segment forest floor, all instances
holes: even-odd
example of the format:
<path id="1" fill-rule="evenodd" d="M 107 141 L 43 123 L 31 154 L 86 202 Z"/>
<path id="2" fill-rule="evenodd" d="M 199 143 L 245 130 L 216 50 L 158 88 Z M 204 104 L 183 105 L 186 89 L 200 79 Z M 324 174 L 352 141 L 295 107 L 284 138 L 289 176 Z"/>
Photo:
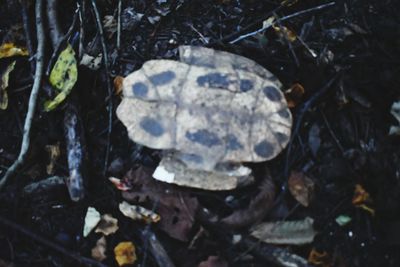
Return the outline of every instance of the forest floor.
<path id="1" fill-rule="evenodd" d="M 38 23 L 35 19 L 35 1 L 12 1 L 0 2 L 0 36 L 2 43 L 24 48 L 29 52 L 9 55 L 0 49 L 0 68 L 2 75 L 0 103 L 4 104 L 4 90 L 8 96 L 7 106 L 0 109 L 0 180 L 19 155 L 31 90 L 35 82 L 38 57 L 44 62 L 35 112 L 32 118 L 29 150 L 23 163 L 0 190 L 0 266 L 118 266 L 114 250 L 122 242 L 132 242 L 137 256 L 134 266 L 338 266 L 342 267 L 363 266 L 400 266 L 400 155 L 399 106 L 392 108 L 400 99 L 400 3 L 393 0 L 267 1 L 213 0 L 70 1 L 40 0 L 41 20 L 44 31 L 43 40 L 36 39 Z M 162 152 L 137 145 L 128 138 L 126 129 L 114 113 L 122 98 L 119 91 L 121 78 L 138 69 L 149 59 L 178 59 L 178 46 L 182 44 L 207 47 L 240 55 L 255 61 L 275 75 L 281 81 L 293 118 L 292 137 L 288 146 L 275 159 L 265 162 L 248 164 L 254 171 L 255 183 L 247 187 L 221 192 L 185 188 L 153 181 L 151 175 L 161 159 Z M 49 72 L 67 43 L 75 50 L 78 78 L 67 98 L 51 111 L 45 109 L 46 101 L 58 95 L 49 82 Z M 284 230 L 277 239 L 284 242 L 263 242 L 251 236 L 253 226 L 261 222 L 296 222 L 306 228 L 299 231 Z M 88 207 L 94 207 L 101 215 L 109 214 L 118 221 L 118 230 L 114 233 L 93 232 L 82 236 Z M 65 186 L 63 178 L 70 177 L 68 155 L 72 146 L 70 142 L 78 146 L 77 168 L 84 178 L 83 190 Z M 160 215 L 143 216 L 142 220 L 133 220 L 121 214 L 120 205 L 124 200 Z M 52 176 L 55 182 L 43 188 L 31 188 L 39 182 L 48 181 Z M 219 219 L 226 218 L 231 214 L 237 214 L 229 226 Z M 89 55 L 98 60 L 91 65 L 80 60 Z M 101 262 L 101 236 L 105 236 L 104 257 Z M 44 43 L 43 56 L 37 54 L 38 43 Z M 124 252 L 127 259 L 132 252 L 128 246 Z M 121 178 L 113 184 L 109 177 Z M 72 202 L 70 194 L 81 200 Z M 68 140 L 66 132 L 76 136 Z M 97 242 L 97 254 L 92 251 Z M 314 237 L 306 241 L 309 233 Z"/>

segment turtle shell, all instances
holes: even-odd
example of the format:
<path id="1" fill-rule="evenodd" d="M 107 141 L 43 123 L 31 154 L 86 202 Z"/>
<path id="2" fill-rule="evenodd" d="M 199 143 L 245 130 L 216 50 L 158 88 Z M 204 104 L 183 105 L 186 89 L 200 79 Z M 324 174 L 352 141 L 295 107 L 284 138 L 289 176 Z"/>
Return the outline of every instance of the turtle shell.
<path id="1" fill-rule="evenodd" d="M 117 115 L 126 127 L 130 138 L 135 142 L 151 148 L 171 150 L 192 169 L 213 170 L 218 163 L 231 162 L 259 162 L 274 158 L 287 144 L 290 138 L 292 118 L 285 99 L 280 89 L 281 85 L 275 76 L 252 60 L 233 54 L 202 47 L 182 46 L 178 49 L 180 53 L 180 61 L 166 60 L 151 60 L 144 63 L 142 67 L 125 78 L 123 84 L 123 99 L 117 110 Z"/>

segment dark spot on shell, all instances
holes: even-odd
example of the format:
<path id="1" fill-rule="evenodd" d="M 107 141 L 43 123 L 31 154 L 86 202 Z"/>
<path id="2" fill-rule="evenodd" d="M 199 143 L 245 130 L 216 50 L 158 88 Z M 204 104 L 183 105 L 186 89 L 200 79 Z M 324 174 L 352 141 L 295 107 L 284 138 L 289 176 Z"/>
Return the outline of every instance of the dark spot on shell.
<path id="1" fill-rule="evenodd" d="M 150 76 L 149 78 L 151 82 L 152 83 L 157 86 L 165 85 L 171 82 L 176 76 L 174 72 L 172 71 L 166 71 L 156 74 Z"/>
<path id="2" fill-rule="evenodd" d="M 198 131 L 192 133 L 188 132 L 185 133 L 186 138 L 193 142 L 198 143 L 205 146 L 210 147 L 221 144 L 221 140 L 219 138 L 216 134 L 209 131 L 205 129 L 201 129 L 203 130 L 196 130 Z"/>
<path id="3" fill-rule="evenodd" d="M 179 154 L 179 158 L 184 161 L 188 161 L 197 163 L 201 163 L 203 162 L 203 158 L 201 156 L 193 154 Z"/>
<path id="4" fill-rule="evenodd" d="M 282 99 L 282 95 L 278 89 L 276 87 L 272 86 L 266 86 L 263 90 L 263 91 L 265 95 L 270 101 L 277 102 L 281 100 Z"/>
<path id="5" fill-rule="evenodd" d="M 161 124 L 156 120 L 152 118 L 151 118 L 146 117 L 141 120 L 140 125 L 144 131 L 145 131 L 151 135 L 157 137 L 161 136 L 164 132 L 164 130 Z"/>
<path id="6" fill-rule="evenodd" d="M 135 96 L 140 97 L 144 97 L 146 96 L 148 92 L 148 88 L 145 84 L 141 82 L 137 82 L 132 85 L 132 91 Z"/>
<path id="7" fill-rule="evenodd" d="M 236 136 L 235 136 L 232 134 L 228 134 L 227 137 L 227 149 L 230 150 L 236 150 L 243 149 L 243 145 L 237 140 Z"/>
<path id="8" fill-rule="evenodd" d="M 245 92 L 249 91 L 249 90 L 253 89 L 253 85 L 254 86 L 252 81 L 248 79 L 243 79 L 241 80 L 240 81 L 240 91 Z"/>
<path id="9" fill-rule="evenodd" d="M 288 109 L 284 109 L 279 111 L 278 110 L 278 115 L 284 118 L 288 118 L 290 117 L 290 113 L 289 113 Z"/>
<path id="10" fill-rule="evenodd" d="M 288 139 L 289 138 L 288 135 L 284 134 L 285 133 L 276 132 L 275 135 L 279 143 L 285 143 Z"/>
<path id="11" fill-rule="evenodd" d="M 216 73 L 212 73 L 205 75 L 200 76 L 197 78 L 197 82 L 199 86 L 206 87 L 228 89 L 229 85 L 230 85 L 231 81 L 229 81 L 228 76 L 217 72 Z"/>
<path id="12" fill-rule="evenodd" d="M 272 145 L 266 141 L 262 141 L 254 146 L 254 150 L 257 155 L 261 157 L 266 158 L 271 157 L 269 156 L 273 155 L 274 149 Z"/>

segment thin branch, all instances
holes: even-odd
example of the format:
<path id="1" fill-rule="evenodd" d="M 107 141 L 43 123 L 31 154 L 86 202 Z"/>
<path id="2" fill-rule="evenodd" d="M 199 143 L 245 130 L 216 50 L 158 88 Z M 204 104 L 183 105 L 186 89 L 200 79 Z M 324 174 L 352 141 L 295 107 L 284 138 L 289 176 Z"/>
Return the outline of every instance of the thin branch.
<path id="1" fill-rule="evenodd" d="M 103 173 L 105 174 L 107 169 L 109 158 L 110 145 L 110 141 L 112 129 L 112 111 L 113 107 L 112 98 L 112 90 L 109 75 L 110 74 L 108 64 L 108 54 L 105 42 L 104 34 L 102 25 L 99 13 L 96 4 L 96 2 L 97 1 L 93 0 L 91 1 L 96 20 L 97 25 L 99 32 L 102 47 L 103 53 L 103 60 L 105 67 L 106 76 L 106 80 L 108 92 L 108 103 L 109 121 L 107 137 L 107 143 L 105 157 L 104 168 Z"/>
<path id="2" fill-rule="evenodd" d="M 30 239 L 42 245 L 52 249 L 66 256 L 75 260 L 81 264 L 87 266 L 108 267 L 101 263 L 89 258 L 84 257 L 73 251 L 70 251 L 55 243 L 37 234 L 26 228 L 7 219 L 0 216 L 0 223 L 26 236 Z M 37 0 L 38 2 L 42 0 Z"/>
<path id="3" fill-rule="evenodd" d="M 282 22 L 298 16 L 299 16 L 312 12 L 326 8 L 335 5 L 335 2 L 331 2 L 321 5 L 308 9 L 297 12 L 281 18 L 276 21 Z M 255 35 L 259 33 L 263 32 L 269 28 L 274 24 L 269 24 L 264 27 L 253 32 L 252 32 L 242 35 L 231 41 L 228 43 L 232 44 L 236 43 L 242 40 Z M 276 13 L 276 10 L 275 10 L 270 13 Z"/>
<path id="4" fill-rule="evenodd" d="M 118 12 L 117 17 L 118 15 L 117 21 L 118 19 L 117 26 L 117 49 L 119 52 L 121 40 L 121 20 L 122 4 L 122 0 L 119 0 L 118 5 Z"/>
<path id="5" fill-rule="evenodd" d="M 9 168 L 2 179 L 0 181 L 0 190 L 4 187 L 9 178 L 13 176 L 24 163 L 30 144 L 30 135 L 32 123 L 36 107 L 38 94 L 41 84 L 42 77 L 43 71 L 43 60 L 45 41 L 45 36 L 42 21 L 42 6 L 43 0 L 37 0 L 35 4 L 35 12 L 37 33 L 37 37 L 38 43 L 36 55 L 36 63 L 35 76 L 34 82 L 30 96 L 28 109 L 25 121 L 23 138 L 20 152 L 18 158 Z"/>

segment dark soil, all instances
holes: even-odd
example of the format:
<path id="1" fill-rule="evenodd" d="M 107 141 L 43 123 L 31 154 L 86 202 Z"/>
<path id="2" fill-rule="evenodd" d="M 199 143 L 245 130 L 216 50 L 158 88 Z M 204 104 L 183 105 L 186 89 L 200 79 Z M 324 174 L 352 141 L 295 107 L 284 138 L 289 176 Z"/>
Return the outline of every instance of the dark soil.
<path id="1" fill-rule="evenodd" d="M 107 74 L 103 64 L 99 70 L 91 70 L 84 66 L 79 67 L 78 81 L 70 98 L 52 112 L 44 112 L 43 101 L 55 96 L 45 75 L 33 124 L 29 154 L 23 166 L 0 193 L 0 266 L 90 266 L 80 256 L 90 258 L 92 249 L 101 235 L 93 232 L 85 239 L 82 234 L 87 207 L 95 207 L 101 214 L 108 213 L 118 219 L 119 231 L 107 237 L 107 259 L 103 261 L 104 266 L 116 266 L 113 249 L 121 241 L 131 241 L 136 245 L 137 266 L 159 266 L 147 242 L 149 230 L 154 233 L 176 266 L 198 266 L 210 256 L 219 256 L 220 263 L 201 266 L 289 266 L 273 264 L 269 251 L 279 248 L 307 259 L 312 250 L 327 254 L 320 262 L 309 262 L 310 266 L 400 266 L 400 140 L 398 136 L 388 134 L 390 126 L 399 124 L 390 113 L 391 105 L 400 99 L 400 4 L 393 0 L 352 0 L 322 1 L 299 1 L 281 6 L 281 1 L 187 0 L 122 1 L 121 49 L 117 49 L 117 34 L 106 27 L 104 35 L 108 54 L 109 77 L 124 76 L 137 69 L 147 60 L 158 58 L 176 59 L 178 46 L 184 44 L 205 46 L 242 55 L 256 61 L 277 76 L 286 90 L 298 82 L 306 92 L 291 110 L 294 120 L 291 144 L 273 161 L 249 165 L 255 170 L 257 184 L 229 192 L 218 192 L 173 188 L 184 199 L 195 199 L 199 206 L 185 241 L 176 240 L 162 226 L 131 220 L 120 213 L 118 206 L 123 199 L 121 192 L 107 178 L 111 176 L 122 178 L 129 170 L 146 167 L 153 171 L 160 159 L 161 152 L 137 146 L 128 139 L 126 130 L 114 114 L 122 96 L 112 94 L 113 111 L 111 140 L 106 139 L 109 128 Z M 248 207 L 268 177 L 272 177 L 277 190 L 265 193 L 276 197 L 264 205 L 270 208 L 263 217 L 263 221 L 314 219 L 314 227 L 318 232 L 313 242 L 302 246 L 276 246 L 253 242 L 232 243 L 232 235 L 240 233 L 247 242 L 250 226 L 233 229 L 208 219 L 203 209 L 220 218 Z M 18 157 L 34 70 L 35 57 L 17 57 L 15 69 L 10 76 L 8 109 L 0 111 L 0 178 Z M 68 177 L 66 142 L 64 138 L 64 114 L 71 102 L 79 107 L 85 142 L 85 198 L 78 202 L 71 201 L 66 186 L 56 186 L 27 195 L 22 191 L 25 186 L 54 175 Z M 10 41 L 27 46 L 22 17 L 23 11 L 19 1 L 2 1 L 0 11 L 0 37 L 3 43 Z M 80 27 L 84 29 L 83 50 L 94 57 L 102 52 L 101 40 L 91 2 L 86 0 L 82 26 L 78 18 L 69 41 L 77 51 Z M 315 182 L 314 195 L 308 207 L 300 206 L 287 189 L 287 181 L 292 171 L 302 172 Z M 76 7 L 75 1 L 60 1 L 57 14 L 62 32 L 66 33 L 72 22 Z M 165 185 L 147 185 L 149 197 L 140 204 L 161 214 L 166 221 L 177 210 L 160 211 L 164 203 L 155 201 L 154 188 L 170 188 Z M 261 28 L 262 22 L 274 15 L 281 17 L 312 9 L 282 21 L 276 27 L 232 43 L 238 37 Z M 100 16 L 118 17 L 118 1 L 96 1 Z M 34 5 L 27 4 L 28 31 L 34 52 L 37 43 L 34 19 Z M 50 176 L 46 171 L 50 158 L 45 146 L 58 144 L 61 152 Z M 361 206 L 352 203 L 356 185 L 361 185 L 370 196 L 370 201 Z M 47 69 L 52 52 L 47 20 L 45 63 Z M 279 26 L 299 36 L 293 41 L 278 33 Z M 334 220 L 341 215 L 347 215 L 352 220 L 342 227 Z M 0 65 L 2 73 L 12 59 L 1 59 Z M 104 174 L 107 150 L 109 157 Z M 321 5 L 326 6 L 318 10 L 313 8 Z"/>

